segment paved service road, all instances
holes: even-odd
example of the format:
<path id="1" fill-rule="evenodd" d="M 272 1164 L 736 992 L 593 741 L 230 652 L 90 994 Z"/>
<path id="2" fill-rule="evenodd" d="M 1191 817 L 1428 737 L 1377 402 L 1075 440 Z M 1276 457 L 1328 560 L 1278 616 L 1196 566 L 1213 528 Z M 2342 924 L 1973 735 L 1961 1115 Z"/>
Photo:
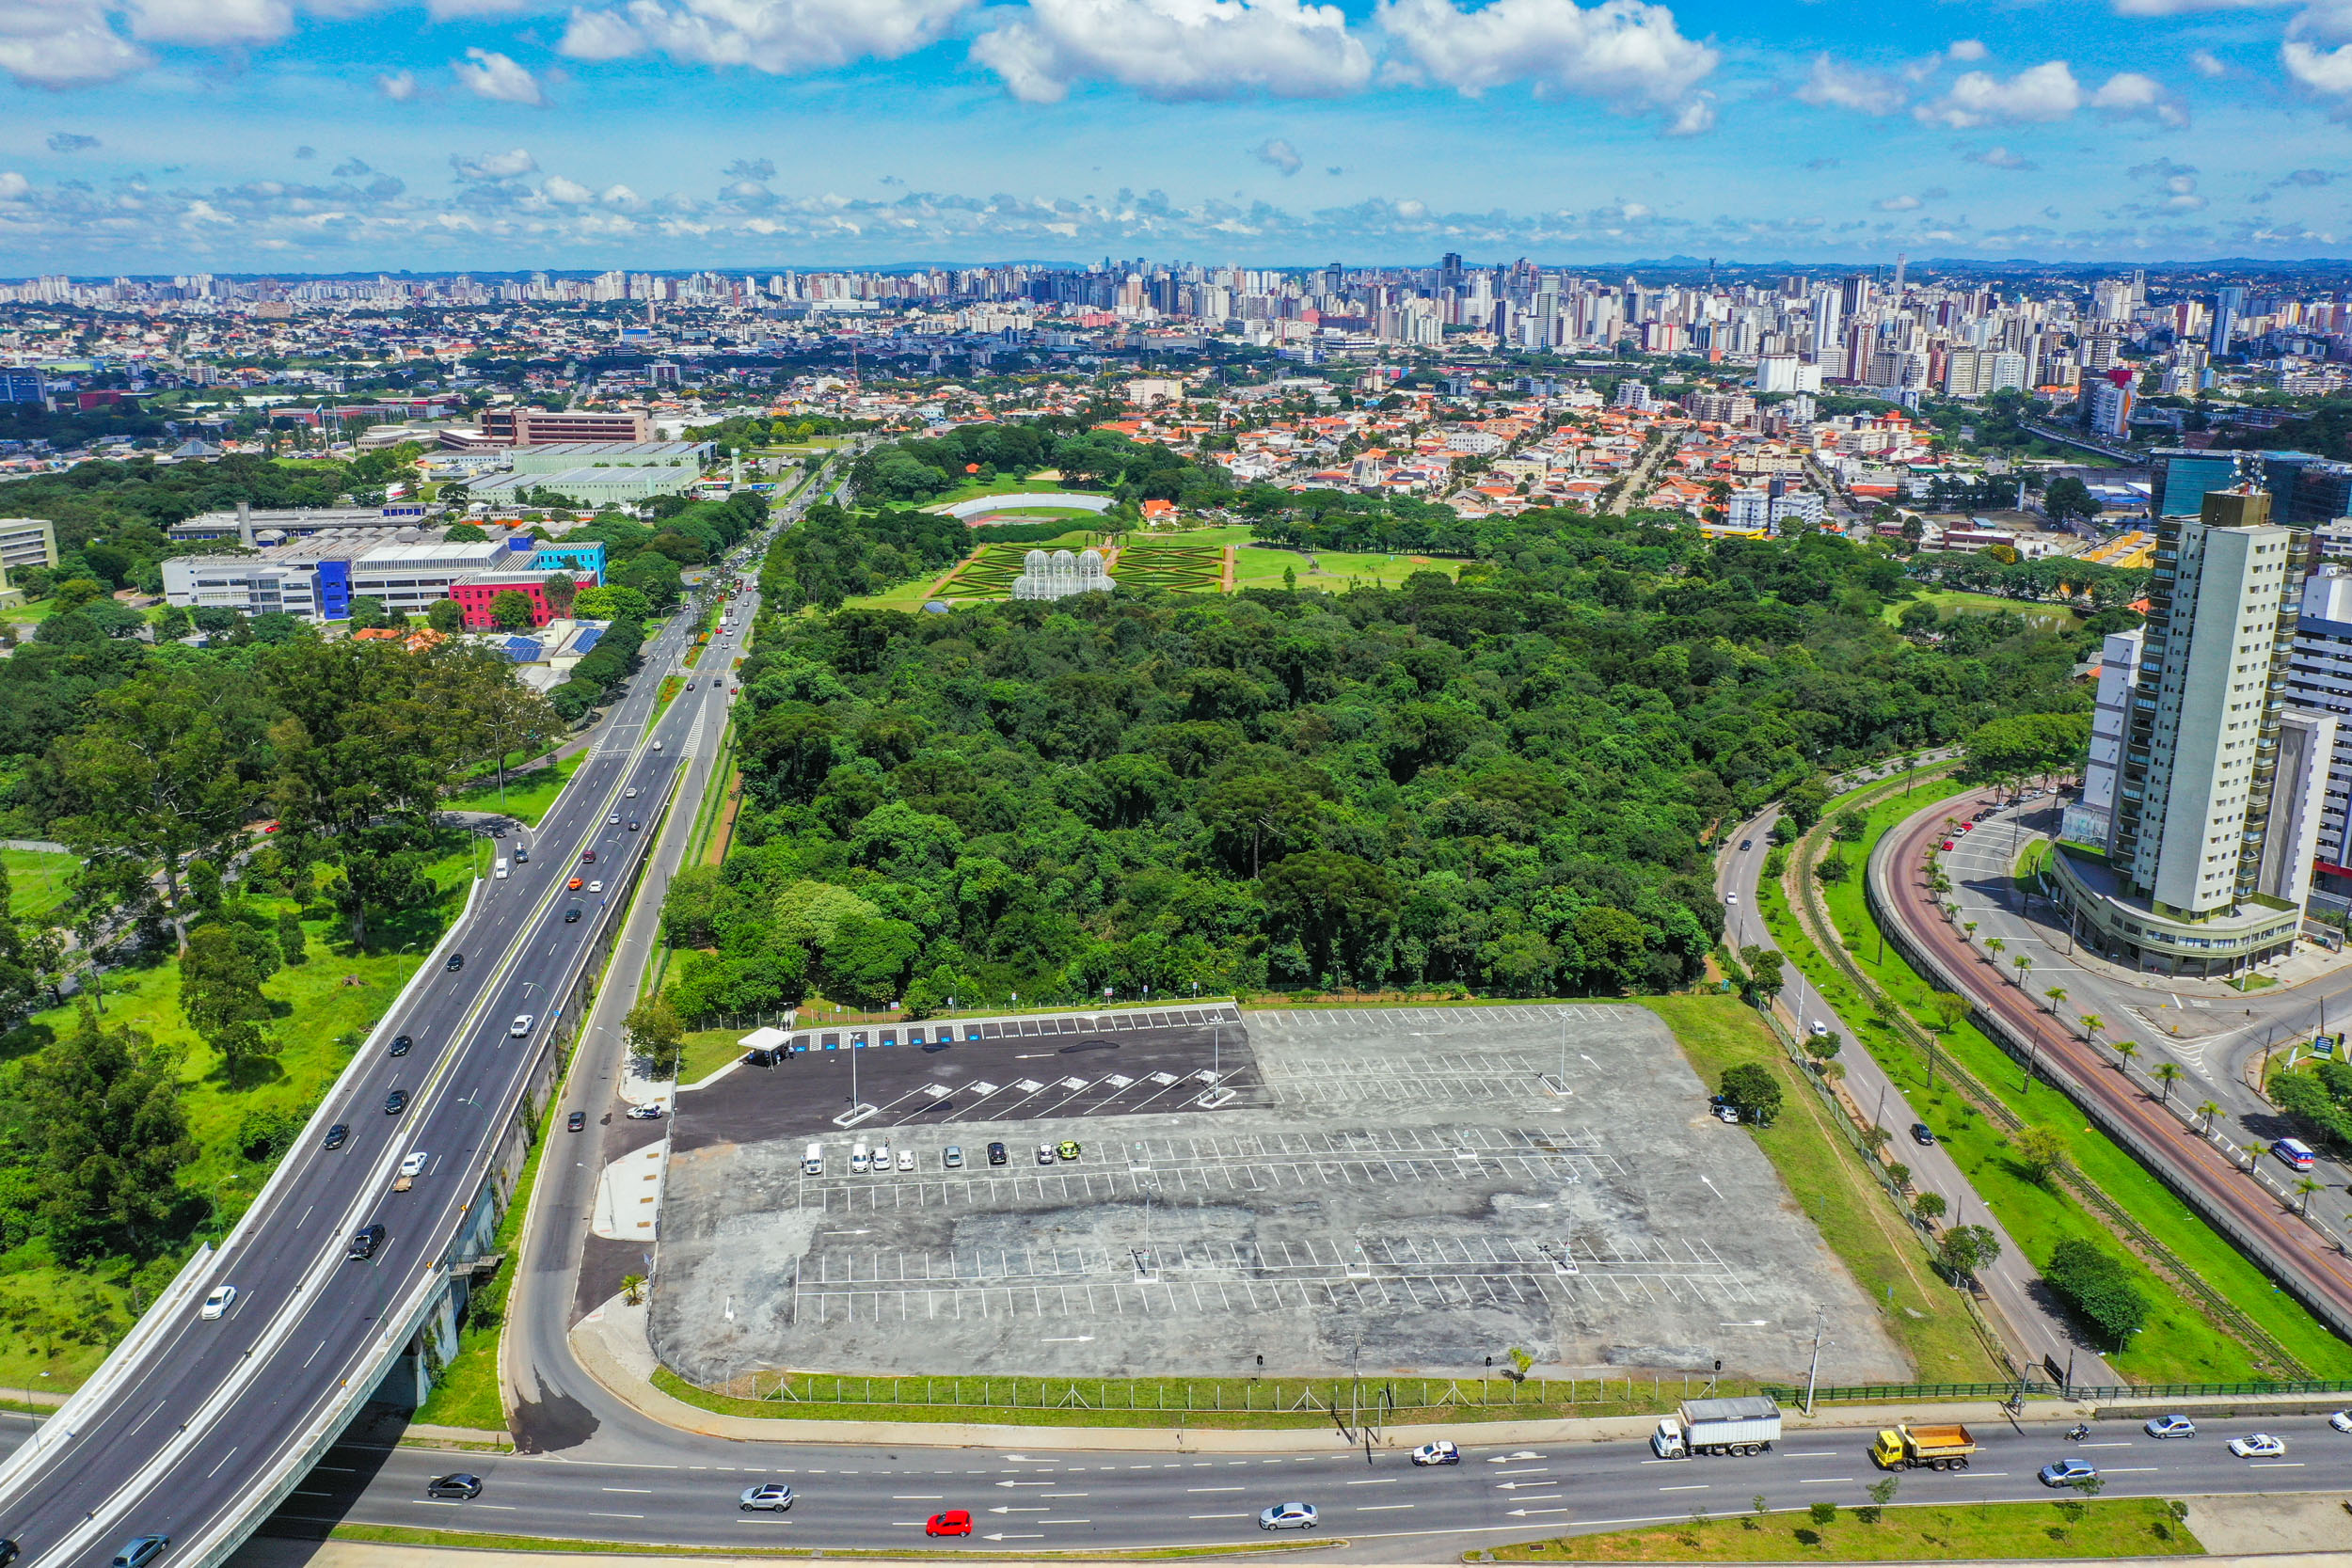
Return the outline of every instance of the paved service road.
<path id="1" fill-rule="evenodd" d="M 191 1543 L 270 1484 L 337 1392 L 383 1365 L 392 1314 L 443 1264 L 544 1037 L 599 924 L 564 921 L 568 907 L 597 912 L 606 897 L 584 884 L 624 887 L 632 865 L 655 819 L 695 725 L 728 701 L 723 682 L 706 682 L 655 717 L 660 680 L 691 646 L 694 614 L 674 616 L 644 647 L 642 667 L 539 829 L 493 842 L 502 854 L 527 843 L 533 858 L 508 879 L 482 883 L 471 913 L 448 946 L 464 957 L 463 969 L 432 974 L 385 1022 L 253 1211 L 203 1269 L 196 1297 L 215 1283 L 234 1283 L 240 1295 L 224 1320 L 199 1322 L 190 1297 L 93 1409 L 40 1433 L 39 1453 L 0 1489 L 0 1527 L 40 1568 L 105 1564 L 125 1536 L 155 1532 Z M 380 1222 L 387 1235 L 371 1259 L 346 1259 L 354 1231 Z M 411 1193 L 389 1192 L 395 1167 L 412 1151 L 426 1157 Z M 348 1142 L 329 1151 L 317 1132 L 330 1120 L 350 1126 Z M 391 1059 L 383 1044 L 395 1031 L 414 1036 L 414 1051 Z M 395 1088 L 409 1096 L 400 1114 L 384 1108 Z M 577 870 L 584 888 L 568 895 L 563 882 Z"/>
<path id="2" fill-rule="evenodd" d="M 1895 1137 L 1900 1160 L 1913 1168 L 1915 1189 L 1943 1196 L 1947 1205 L 1945 1224 L 1978 1224 L 1994 1231 L 2001 1256 L 1978 1278 L 2013 1336 L 2012 1348 L 2021 1361 L 2039 1363 L 2049 1357 L 2062 1370 L 2071 1366 L 2075 1386 L 2110 1386 L 2123 1383 L 2088 1335 L 2045 1299 L 2034 1266 L 1972 1186 L 1944 1145 L 1918 1146 L 1907 1131 L 1923 1120 L 1865 1047 L 1851 1022 L 1832 1008 L 1795 963 L 1784 966 L 1786 984 L 1780 999 L 1802 1028 L 1819 1022 L 1839 1034 L 1847 1046 L 1836 1058 L 1847 1069 L 1847 1092 Z M 1756 895 L 1776 806 L 1740 828 L 1723 855 L 1718 871 L 1718 892 L 1735 893 L 1739 901 L 1726 906 L 1726 942 L 1734 950 L 1750 943 L 1776 950 L 1776 942 L 1757 910 Z"/>
<path id="3" fill-rule="evenodd" d="M 1869 1431 L 1816 1429 L 1793 1433 L 1767 1456 L 1657 1461 L 1645 1443 L 1467 1447 L 1461 1465 L 1416 1469 L 1403 1452 L 1349 1450 L 1333 1435 L 1331 1453 L 1309 1455 L 1152 1454 L 766 1446 L 679 1433 L 625 1458 L 469 1455 L 355 1446 L 335 1451 L 267 1528 L 272 1534 L 314 1534 L 341 1522 L 692 1546 L 920 1550 L 925 1518 L 951 1508 L 973 1512 L 977 1537 L 957 1545 L 1009 1553 L 1233 1543 L 1263 1540 L 1254 1517 L 1267 1504 L 1303 1499 L 1322 1511 L 1322 1533 L 1378 1544 L 1372 1556 L 1426 1562 L 1438 1536 L 1499 1541 L 1579 1528 L 1750 1512 L 1757 1493 L 1775 1510 L 1861 1505 L 1882 1475 L 1868 1461 Z M 2106 1497 L 2328 1489 L 2352 1483 L 2352 1435 L 2332 1431 L 2321 1416 L 2201 1424 L 2197 1438 L 2157 1442 L 2131 1422 L 2101 1422 L 2087 1444 L 2067 1443 L 2058 1422 L 1974 1429 L 1982 1449 L 1970 1471 L 1904 1473 L 1898 1501 L 2011 1501 L 2055 1497 L 2036 1478 L 2040 1465 L 2065 1457 L 2088 1458 L 2103 1470 Z M 485 1481 L 480 1498 L 460 1504 L 424 1499 L 423 1481 L 452 1469 L 470 1469 Z M 737 1505 L 741 1489 L 767 1480 L 789 1483 L 799 1496 L 789 1513 L 745 1513 Z M 2287 1453 L 2268 1464 L 2230 1457 L 2225 1441 L 2259 1429 L 2284 1438 Z"/>

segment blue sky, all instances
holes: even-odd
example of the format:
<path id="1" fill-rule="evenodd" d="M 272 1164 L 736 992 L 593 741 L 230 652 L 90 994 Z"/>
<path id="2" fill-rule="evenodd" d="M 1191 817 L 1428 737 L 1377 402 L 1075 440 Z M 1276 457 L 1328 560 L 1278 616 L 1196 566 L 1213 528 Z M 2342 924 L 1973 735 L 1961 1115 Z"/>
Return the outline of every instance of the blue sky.
<path id="1" fill-rule="evenodd" d="M 0 273 L 850 265 L 1130 256 L 1260 264 L 1420 262 L 1451 249 L 1483 261 L 1596 261 L 1678 254 L 1820 262 L 1935 256 L 2118 261 L 2344 255 L 2352 245 L 2352 0 L 2104 0 L 1885 5 L 1784 0 L 0 0 Z"/>

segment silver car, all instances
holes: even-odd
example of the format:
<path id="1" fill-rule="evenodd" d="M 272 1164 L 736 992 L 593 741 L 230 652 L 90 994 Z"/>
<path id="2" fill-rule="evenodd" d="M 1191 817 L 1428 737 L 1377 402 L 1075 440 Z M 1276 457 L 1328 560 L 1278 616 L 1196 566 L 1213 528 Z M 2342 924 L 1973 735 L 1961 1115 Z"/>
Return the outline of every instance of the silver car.
<path id="1" fill-rule="evenodd" d="M 795 1499 L 795 1494 L 790 1486 L 783 1483 L 765 1483 L 747 1488 L 740 1494 L 739 1511 L 763 1511 L 783 1512 L 790 1509 Z"/>

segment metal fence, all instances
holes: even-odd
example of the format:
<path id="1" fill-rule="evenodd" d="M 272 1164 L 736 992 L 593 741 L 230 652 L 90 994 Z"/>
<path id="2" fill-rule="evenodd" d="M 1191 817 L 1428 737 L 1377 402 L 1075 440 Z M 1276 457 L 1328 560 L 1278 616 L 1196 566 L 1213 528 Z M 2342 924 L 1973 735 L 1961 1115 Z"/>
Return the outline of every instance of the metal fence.
<path id="1" fill-rule="evenodd" d="M 1684 1399 L 1756 1391 L 1756 1385 L 1701 1376 L 1586 1379 L 1438 1378 L 1378 1376 L 1306 1379 L 1199 1378 L 1084 1379 L 1025 1377 L 898 1376 L 758 1371 L 743 1373 L 707 1391 L 769 1404 L 944 1408 L 981 1411 L 1037 1410 L 1307 1413 L 1381 1406 L 1391 1411 L 1523 1410 L 1533 1414 L 1588 1405 L 1661 1407 Z"/>
<path id="2" fill-rule="evenodd" d="M 1877 1384 L 1819 1387 L 1812 1392 L 1815 1402 L 1899 1402 L 1910 1400 L 1946 1400 L 2032 1398 L 2062 1398 L 2075 1401 L 2170 1400 L 2352 1393 L 2352 1380 L 2251 1381 L 2229 1383 L 2128 1386 L 2071 1386 L 2048 1381 L 2027 1380 L 1994 1384 Z M 1793 1386 L 1765 1385 L 1757 1391 L 1785 1402 L 1802 1402 L 1804 1390 Z"/>

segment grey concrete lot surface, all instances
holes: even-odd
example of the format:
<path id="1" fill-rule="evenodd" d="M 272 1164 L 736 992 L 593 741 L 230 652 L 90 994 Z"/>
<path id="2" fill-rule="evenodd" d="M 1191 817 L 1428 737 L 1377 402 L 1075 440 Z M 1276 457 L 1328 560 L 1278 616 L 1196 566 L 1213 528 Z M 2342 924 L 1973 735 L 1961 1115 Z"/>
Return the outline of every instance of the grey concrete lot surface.
<path id="1" fill-rule="evenodd" d="M 1502 1365 L 1512 1346 L 1562 1371 L 1726 1370 L 1801 1378 L 1820 1309 L 1827 1327 L 1824 1374 L 1842 1383 L 1909 1375 L 1867 1301 L 1785 1192 L 1745 1129 L 1721 1124 L 1664 1024 L 1639 1006 L 1525 1006 L 1250 1012 L 1216 1032 L 1232 1104 L 1176 1109 L 1151 1079 L 1209 1065 L 1207 1022 L 1161 1026 L 1145 1048 L 1063 1054 L 1063 1044 L 1131 1037 L 1090 1014 L 1082 1028 L 1009 1034 L 930 1053 L 902 1045 L 856 1052 L 860 1100 L 885 1109 L 846 1132 L 829 1124 L 847 1103 L 848 1050 L 804 1055 L 771 1071 L 745 1068 L 678 1100 L 653 1298 L 652 1340 L 666 1365 L 707 1383 L 770 1369 L 973 1375 L 1319 1374 L 1345 1368 L 1439 1375 Z M 914 1150 L 915 1170 L 853 1174 L 847 1157 L 852 1141 Z M 1037 1148 L 1068 1138 L 1083 1145 L 1077 1160 L 1038 1164 Z M 810 1141 L 826 1146 L 822 1176 L 801 1168 Z M 1008 1145 L 1008 1164 L 986 1164 L 991 1140 Z M 961 1169 L 944 1166 L 947 1143 L 962 1147 Z"/>

